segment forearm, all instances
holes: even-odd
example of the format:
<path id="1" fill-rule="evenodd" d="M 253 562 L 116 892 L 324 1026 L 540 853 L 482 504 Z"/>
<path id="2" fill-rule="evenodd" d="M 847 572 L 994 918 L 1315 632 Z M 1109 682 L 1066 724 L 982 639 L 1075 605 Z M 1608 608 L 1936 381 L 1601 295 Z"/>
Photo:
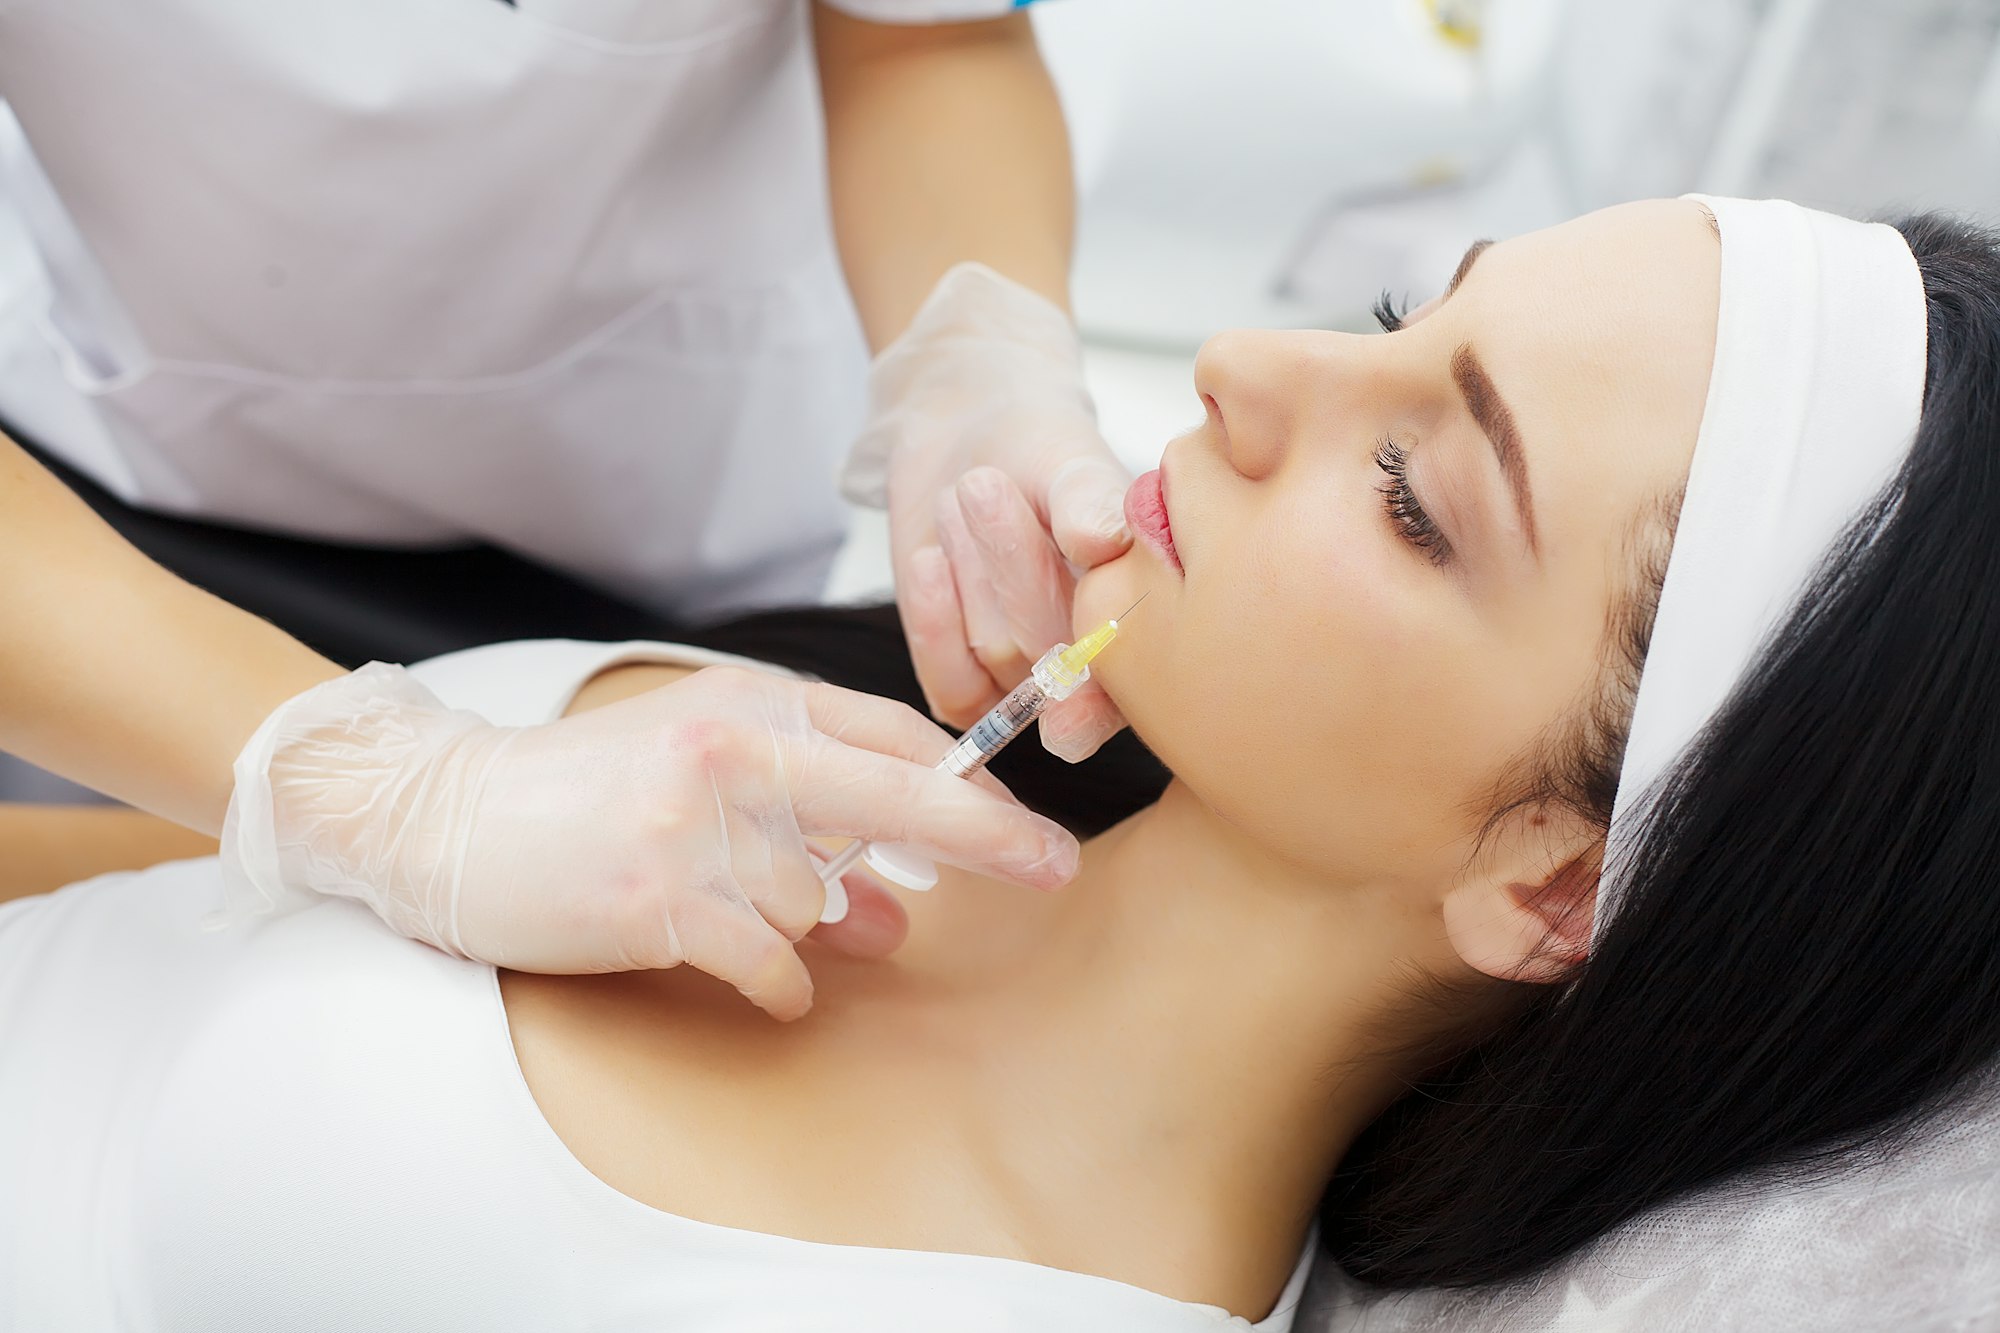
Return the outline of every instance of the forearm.
<path id="1" fill-rule="evenodd" d="M 150 814 L 120 807 L 33 804 L 0 802 L 0 902 L 46 892 L 105 873 L 139 869 L 169 861 L 215 854 L 215 840 Z M 582 688 L 564 714 L 572 716 L 656 689 L 692 675 L 694 668 L 676 665 L 625 664 L 600 673 Z"/>
<path id="2" fill-rule="evenodd" d="M 340 673 L 339 668 L 275 628 L 186 584 L 143 557 L 11 441 L 0 440 L 0 749 L 203 833 L 219 832 L 231 790 L 232 759 L 266 715 L 286 699 Z"/>
<path id="3" fill-rule="evenodd" d="M 1074 197 L 1067 134 L 1057 99 L 1024 14 L 986 22 L 903 29 L 863 22 L 817 4 L 815 31 L 827 125 L 829 180 L 835 232 L 847 278 L 868 339 L 877 350 L 900 333 L 944 271 L 959 261 L 978 260 L 1065 307 L 1074 222 Z"/>
<path id="4" fill-rule="evenodd" d="M 55 806 L 0 803 L 0 901 L 51 891 L 66 885 L 109 872 L 140 869 L 167 861 L 214 854 L 214 840 L 143 812 L 107 806 Z"/>

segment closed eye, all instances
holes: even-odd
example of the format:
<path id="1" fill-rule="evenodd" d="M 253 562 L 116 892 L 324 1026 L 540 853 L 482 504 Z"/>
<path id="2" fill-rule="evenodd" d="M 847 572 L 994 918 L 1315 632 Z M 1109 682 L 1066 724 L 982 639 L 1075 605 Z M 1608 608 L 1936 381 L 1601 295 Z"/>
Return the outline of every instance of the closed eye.
<path id="1" fill-rule="evenodd" d="M 1375 460 L 1386 479 L 1376 488 L 1384 498 L 1385 508 L 1391 521 L 1403 539 L 1420 552 L 1434 565 L 1442 567 L 1452 562 L 1454 553 L 1451 543 L 1417 498 L 1408 481 L 1408 450 L 1386 436 L 1378 444 Z"/>
<path id="2" fill-rule="evenodd" d="M 1372 315 L 1383 332 L 1396 332 L 1403 327 L 1409 309 L 1407 296 L 1397 299 L 1385 288 L 1372 307 Z"/>
<path id="3" fill-rule="evenodd" d="M 1373 317 L 1384 332 L 1397 332 L 1408 322 L 1409 305 L 1407 296 L 1398 299 L 1385 289 L 1372 307 Z M 1475 242 L 1467 249 L 1441 295 L 1434 304 L 1440 304 L 1449 299 L 1463 282 L 1478 259 L 1494 243 L 1490 240 L 1482 239 Z"/>

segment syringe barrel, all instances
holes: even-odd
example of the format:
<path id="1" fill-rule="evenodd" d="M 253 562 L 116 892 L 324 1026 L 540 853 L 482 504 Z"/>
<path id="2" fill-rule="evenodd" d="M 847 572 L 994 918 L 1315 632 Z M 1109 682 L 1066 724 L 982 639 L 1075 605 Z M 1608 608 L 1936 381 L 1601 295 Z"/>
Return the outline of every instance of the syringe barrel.
<path id="1" fill-rule="evenodd" d="M 937 766 L 939 770 L 957 777 L 965 777 L 984 767 L 991 757 L 1026 730 L 1046 708 L 1049 699 L 1032 677 L 1023 682 L 962 735 L 957 744 Z"/>

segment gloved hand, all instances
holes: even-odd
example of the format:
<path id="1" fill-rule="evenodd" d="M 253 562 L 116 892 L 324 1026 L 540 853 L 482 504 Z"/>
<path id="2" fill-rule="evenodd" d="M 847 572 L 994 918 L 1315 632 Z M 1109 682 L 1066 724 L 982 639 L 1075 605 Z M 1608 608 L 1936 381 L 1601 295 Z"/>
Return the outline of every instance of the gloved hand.
<path id="1" fill-rule="evenodd" d="M 1043 297 L 979 264 L 965 263 L 948 270 L 905 332 L 877 357 L 869 373 L 869 418 L 843 474 L 843 492 L 855 503 L 888 508 L 897 598 L 920 684 L 936 717 L 966 727 L 1018 682 L 1048 646 L 1071 639 L 1072 566 L 1089 567 L 1115 557 L 1131 545 L 1121 502 L 1131 479 L 1101 438 L 1083 381 L 1079 338 L 1067 315 Z M 1091 684 L 1051 707 L 1040 720 L 1045 747 L 1071 761 L 1084 758 L 1125 724 L 1107 695 Z"/>
<path id="2" fill-rule="evenodd" d="M 1079 849 L 1070 834 L 1013 802 L 996 782 L 973 783 L 931 771 L 951 739 L 906 706 L 839 688 L 717 666 L 647 694 L 546 725 L 507 729 L 447 708 L 403 669 L 373 664 L 282 704 L 242 752 L 221 847 L 234 908 L 267 908 L 304 890 L 360 899 L 399 932 L 459 955 L 524 971 L 593 972 L 692 965 L 728 981 L 777 1018 L 795 1018 L 810 1008 L 812 983 L 792 945 L 818 922 L 825 895 L 804 843 L 805 836 L 852 836 L 920 847 L 926 854 L 1031 886 L 1054 889 L 1074 875 Z"/>

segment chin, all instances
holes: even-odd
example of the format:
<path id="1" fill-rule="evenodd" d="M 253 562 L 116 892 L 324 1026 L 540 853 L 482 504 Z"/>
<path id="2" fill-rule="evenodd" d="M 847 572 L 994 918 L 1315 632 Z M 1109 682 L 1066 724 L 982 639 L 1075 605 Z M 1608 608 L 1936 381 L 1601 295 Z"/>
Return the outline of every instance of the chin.
<path id="1" fill-rule="evenodd" d="M 1150 554 L 1137 548 L 1088 572 L 1078 582 L 1072 616 L 1072 641 L 1123 614 L 1143 596 L 1148 599 L 1121 623 L 1118 637 L 1093 664 L 1093 677 L 1124 710 L 1127 698 L 1143 702 L 1150 664 L 1156 662 L 1171 634 L 1172 608 L 1163 595 L 1164 572 Z"/>
<path id="2" fill-rule="evenodd" d="M 1158 571 L 1149 564 L 1149 556 L 1135 545 L 1123 555 L 1087 571 L 1078 582 L 1072 613 L 1072 639 L 1088 633 L 1130 608 L 1140 597 L 1154 592 L 1159 581 L 1155 576 Z M 1121 623 L 1121 641 L 1127 627 Z"/>
<path id="3" fill-rule="evenodd" d="M 1117 602 L 1120 591 L 1133 581 L 1124 568 L 1131 563 L 1130 552 L 1089 570 L 1078 581 L 1072 608 L 1070 637 L 1072 642 L 1112 617 L 1132 600 Z"/>

